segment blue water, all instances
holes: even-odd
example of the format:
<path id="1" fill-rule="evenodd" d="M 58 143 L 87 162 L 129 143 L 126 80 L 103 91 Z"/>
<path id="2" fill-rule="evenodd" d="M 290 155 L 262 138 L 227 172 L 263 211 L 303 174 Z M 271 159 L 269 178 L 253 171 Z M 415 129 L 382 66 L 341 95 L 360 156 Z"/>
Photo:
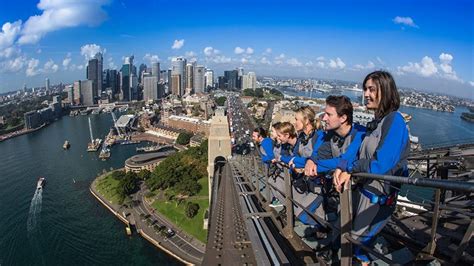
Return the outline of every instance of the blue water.
<path id="1" fill-rule="evenodd" d="M 177 261 L 167 255 L 136 234 L 130 237 L 126 236 L 124 225 L 99 203 L 89 192 L 89 187 L 93 179 L 104 170 L 123 167 L 124 160 L 134 154 L 136 145 L 120 145 L 112 147 L 112 158 L 105 162 L 98 159 L 98 153 L 87 153 L 86 148 L 89 137 L 87 117 L 81 116 L 71 118 L 66 116 L 45 128 L 33 133 L 8 140 L 0 143 L 0 265 L 177 265 Z M 104 137 L 112 123 L 111 115 L 105 114 L 91 116 L 95 137 Z M 47 181 L 42 193 L 35 192 L 38 176 L 45 176 Z M 61 147 L 66 139 L 70 141 L 72 147 L 66 151 Z"/>

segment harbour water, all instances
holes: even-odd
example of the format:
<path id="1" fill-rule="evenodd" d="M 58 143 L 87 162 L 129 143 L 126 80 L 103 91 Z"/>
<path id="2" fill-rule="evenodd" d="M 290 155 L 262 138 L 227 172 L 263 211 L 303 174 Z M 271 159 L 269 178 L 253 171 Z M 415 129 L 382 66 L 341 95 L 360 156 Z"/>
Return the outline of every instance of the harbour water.
<path id="1" fill-rule="evenodd" d="M 123 167 L 125 159 L 135 154 L 136 145 L 119 145 L 112 148 L 112 157 L 107 161 L 98 160 L 98 153 L 88 153 L 86 149 L 89 138 L 87 116 L 65 117 L 36 132 L 11 139 L 0 143 L 0 265 L 175 265 L 180 264 L 136 234 L 131 237 L 126 237 L 124 225 L 93 198 L 89 191 L 89 185 L 96 176 L 104 170 Z M 94 137 L 104 137 L 112 124 L 111 114 L 91 115 Z M 35 192 L 38 176 L 47 177 L 43 192 Z M 62 146 L 65 140 L 69 140 L 72 147 L 65 151 Z"/>

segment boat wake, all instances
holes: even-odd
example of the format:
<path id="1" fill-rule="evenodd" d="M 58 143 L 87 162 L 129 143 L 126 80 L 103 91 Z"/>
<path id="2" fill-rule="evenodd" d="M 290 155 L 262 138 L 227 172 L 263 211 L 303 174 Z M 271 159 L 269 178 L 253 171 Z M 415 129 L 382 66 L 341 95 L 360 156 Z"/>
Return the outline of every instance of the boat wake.
<path id="1" fill-rule="evenodd" d="M 41 211 L 42 205 L 42 189 L 36 189 L 35 193 L 31 201 L 28 217 L 27 224 L 27 229 L 28 233 L 29 233 L 35 230 L 39 221 L 39 216 Z"/>

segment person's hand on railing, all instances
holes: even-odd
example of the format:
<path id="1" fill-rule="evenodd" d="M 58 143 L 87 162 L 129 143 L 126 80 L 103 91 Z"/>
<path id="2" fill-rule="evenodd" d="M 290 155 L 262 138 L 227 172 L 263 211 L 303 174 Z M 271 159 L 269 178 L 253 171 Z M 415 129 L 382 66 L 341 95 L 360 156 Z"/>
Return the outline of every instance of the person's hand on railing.
<path id="1" fill-rule="evenodd" d="M 295 166 L 294 161 L 295 157 L 294 157 L 289 161 L 288 165 L 290 169 L 294 168 Z"/>
<path id="2" fill-rule="evenodd" d="M 337 192 L 342 192 L 342 188 L 343 188 L 345 183 L 349 181 L 352 175 L 346 172 L 343 172 L 339 169 L 337 169 L 334 174 L 333 183 Z"/>
<path id="3" fill-rule="evenodd" d="M 304 170 L 305 175 L 309 177 L 313 177 L 317 176 L 317 165 L 310 159 L 309 158 L 306 162 Z"/>

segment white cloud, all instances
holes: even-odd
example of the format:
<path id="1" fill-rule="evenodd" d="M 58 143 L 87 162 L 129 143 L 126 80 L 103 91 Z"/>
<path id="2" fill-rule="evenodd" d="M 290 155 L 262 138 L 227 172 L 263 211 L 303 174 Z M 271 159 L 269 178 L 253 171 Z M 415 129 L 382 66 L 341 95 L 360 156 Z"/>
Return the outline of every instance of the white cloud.
<path id="1" fill-rule="evenodd" d="M 329 63 L 329 67 L 333 69 L 341 69 L 345 68 L 346 65 L 338 56 L 335 60 L 331 59 Z"/>
<path id="2" fill-rule="evenodd" d="M 17 72 L 21 70 L 24 66 L 26 63 L 26 57 L 22 56 L 20 56 L 13 59 L 3 61 L 0 61 L 0 73 L 11 72 Z"/>
<path id="3" fill-rule="evenodd" d="M 17 46 L 11 46 L 1 50 L 0 51 L 0 58 L 4 57 L 5 58 L 7 59 L 12 57 L 16 55 L 19 55 L 21 51 Z"/>
<path id="4" fill-rule="evenodd" d="M 265 54 L 271 54 L 272 52 L 272 48 L 268 48 L 265 50 Z"/>
<path id="5" fill-rule="evenodd" d="M 397 16 L 392 20 L 395 24 L 399 24 L 411 27 L 418 28 L 419 28 L 414 22 L 412 18 L 410 17 L 403 17 Z"/>
<path id="6" fill-rule="evenodd" d="M 43 70 L 40 72 L 47 73 L 54 73 L 58 71 L 58 65 L 54 63 L 55 62 L 51 59 L 49 59 L 44 65 Z"/>
<path id="7" fill-rule="evenodd" d="M 432 76 L 438 72 L 438 70 L 434 62 L 431 57 L 427 56 L 423 57 L 420 63 L 415 63 L 409 62 L 408 65 L 402 66 L 403 67 L 398 67 L 399 72 L 412 73 L 413 73 L 426 77 Z"/>
<path id="8" fill-rule="evenodd" d="M 443 63 L 449 63 L 453 60 L 453 56 L 451 54 L 441 53 L 439 57 L 440 61 Z"/>
<path id="9" fill-rule="evenodd" d="M 241 58 L 241 63 L 243 64 L 247 64 L 248 63 L 248 59 L 244 58 Z"/>
<path id="10" fill-rule="evenodd" d="M 306 62 L 305 66 L 309 67 L 313 66 L 313 62 L 311 61 L 307 61 L 309 62 Z"/>
<path id="11" fill-rule="evenodd" d="M 404 66 L 399 66 L 397 69 L 399 74 L 404 75 L 402 74 L 411 73 L 424 77 L 436 77 L 451 80 L 457 81 L 461 83 L 465 83 L 462 79 L 458 77 L 452 66 L 452 62 L 454 58 L 451 54 L 441 53 L 439 56 L 439 63 L 435 62 L 431 57 L 427 56 L 422 58 L 421 62 L 408 62 L 408 64 Z"/>
<path id="12" fill-rule="evenodd" d="M 474 81 L 469 81 L 469 84 L 474 87 Z"/>
<path id="13" fill-rule="evenodd" d="M 236 54 L 241 54 L 245 52 L 245 49 L 244 49 L 240 47 L 235 47 L 234 52 Z"/>
<path id="14" fill-rule="evenodd" d="M 158 62 L 160 61 L 160 57 L 159 59 L 158 55 L 154 55 L 147 53 L 143 58 L 143 60 L 149 61 L 151 64 L 154 63 Z"/>
<path id="15" fill-rule="evenodd" d="M 206 56 L 209 57 L 214 56 L 220 54 L 220 51 L 216 49 L 215 49 L 212 47 L 205 47 L 203 51 Z"/>
<path id="16" fill-rule="evenodd" d="M 37 59 L 31 58 L 28 62 L 27 68 L 26 71 L 26 75 L 29 77 L 34 76 L 40 73 L 39 72 L 37 69 L 37 68 L 39 64 L 39 60 Z"/>
<path id="17" fill-rule="evenodd" d="M 246 50 L 246 53 L 250 55 L 254 53 L 254 49 L 250 47 L 249 46 Z"/>
<path id="18" fill-rule="evenodd" d="M 21 36 L 18 40 L 19 44 L 33 44 L 37 42 L 48 33 L 65 28 L 75 27 L 81 25 L 96 26 L 103 22 L 107 17 L 107 15 L 101 7 L 109 3 L 109 0 L 86 1 L 82 0 L 69 0 L 65 1 L 55 0 L 41 0 L 37 7 L 43 12 L 39 15 L 31 16 L 24 24 L 21 32 Z"/>
<path id="19" fill-rule="evenodd" d="M 321 68 L 325 68 L 326 67 L 325 62 L 321 61 L 318 61 L 317 64 L 318 67 Z"/>
<path id="20" fill-rule="evenodd" d="M 83 70 L 84 68 L 84 66 L 82 65 L 80 65 L 78 66 L 77 67 L 78 70 Z"/>
<path id="21" fill-rule="evenodd" d="M 184 41 L 186 40 L 182 39 L 180 40 L 175 40 L 171 48 L 176 50 L 181 49 L 184 45 Z"/>
<path id="22" fill-rule="evenodd" d="M 65 69 L 67 70 L 72 60 L 71 57 L 71 53 L 68 53 L 64 59 L 63 60 L 62 64 L 64 68 Z"/>
<path id="23" fill-rule="evenodd" d="M 12 46 L 20 33 L 21 29 L 22 22 L 23 21 L 19 20 L 13 23 L 8 22 L 4 23 L 2 27 L 2 31 L 0 31 L 0 50 L 2 50 L 11 46 Z"/>
<path id="24" fill-rule="evenodd" d="M 302 63 L 295 58 L 292 58 L 287 60 L 287 64 L 294 67 L 298 67 L 302 66 Z"/>
<path id="25" fill-rule="evenodd" d="M 356 67 L 354 68 L 360 70 L 371 69 L 375 67 L 375 65 L 372 61 L 368 61 L 367 65 L 363 65 L 357 64 L 353 67 Z"/>
<path id="26" fill-rule="evenodd" d="M 41 54 L 42 53 L 42 49 L 40 48 L 36 50 L 37 55 L 38 54 Z"/>
<path id="27" fill-rule="evenodd" d="M 81 55 L 83 55 L 84 56 L 86 61 L 87 61 L 93 58 L 96 54 L 100 52 L 100 53 L 104 54 L 106 53 L 106 49 L 102 49 L 99 45 L 95 44 L 86 44 L 81 47 Z"/>
<path id="28" fill-rule="evenodd" d="M 325 59 L 325 57 L 323 56 L 319 56 L 319 58 L 318 56 L 316 60 L 319 61 L 324 61 Z"/>
<path id="29" fill-rule="evenodd" d="M 261 64 L 267 65 L 271 65 L 271 63 L 266 57 L 262 57 L 260 61 Z"/>

